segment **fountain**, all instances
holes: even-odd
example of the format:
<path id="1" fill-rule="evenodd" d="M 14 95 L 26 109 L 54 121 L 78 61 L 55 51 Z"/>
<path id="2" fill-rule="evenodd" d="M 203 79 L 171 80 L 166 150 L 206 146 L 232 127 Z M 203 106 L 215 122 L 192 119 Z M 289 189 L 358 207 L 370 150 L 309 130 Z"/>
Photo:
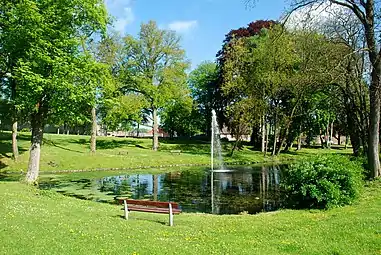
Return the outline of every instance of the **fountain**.
<path id="1" fill-rule="evenodd" d="M 211 171 L 214 172 L 230 172 L 230 170 L 225 169 L 222 153 L 222 151 L 220 139 L 220 131 L 217 120 L 216 114 L 214 110 L 212 110 L 212 115 L 211 132 L 212 130 L 211 137 Z"/>

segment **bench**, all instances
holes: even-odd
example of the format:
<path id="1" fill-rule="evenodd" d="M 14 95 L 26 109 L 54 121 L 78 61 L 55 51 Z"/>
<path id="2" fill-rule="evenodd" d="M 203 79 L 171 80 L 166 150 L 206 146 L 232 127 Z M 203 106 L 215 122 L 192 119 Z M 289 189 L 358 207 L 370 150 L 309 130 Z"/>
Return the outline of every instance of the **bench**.
<path id="1" fill-rule="evenodd" d="M 181 210 L 178 203 L 170 202 L 164 202 L 152 201 L 142 200 L 120 199 L 116 199 L 120 202 L 119 203 L 124 205 L 124 216 L 126 220 L 128 219 L 128 215 L 130 211 L 148 212 L 153 213 L 169 214 L 169 225 L 173 227 L 173 215 L 176 214 L 180 214 Z"/>
<path id="2" fill-rule="evenodd" d="M 179 154 L 180 155 L 181 154 L 181 150 L 171 150 L 170 153 L 173 154 Z"/>

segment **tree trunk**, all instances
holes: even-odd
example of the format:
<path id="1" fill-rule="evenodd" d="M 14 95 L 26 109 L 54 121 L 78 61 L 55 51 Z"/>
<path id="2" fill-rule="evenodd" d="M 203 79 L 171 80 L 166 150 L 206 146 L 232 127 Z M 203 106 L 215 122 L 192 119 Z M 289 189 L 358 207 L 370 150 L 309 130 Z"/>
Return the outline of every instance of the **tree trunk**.
<path id="1" fill-rule="evenodd" d="M 152 149 L 156 152 L 159 146 L 158 137 L 158 124 L 157 113 L 157 109 L 155 108 L 153 108 L 153 145 Z"/>
<path id="2" fill-rule="evenodd" d="M 283 146 L 286 141 L 288 135 L 287 132 L 287 126 L 285 131 L 284 129 L 283 133 L 281 128 L 280 127 L 279 138 L 279 143 L 277 145 L 276 151 L 276 155 L 279 155 L 281 151 Z"/>
<path id="3" fill-rule="evenodd" d="M 333 126 L 334 122 L 332 120 L 330 127 L 329 142 L 329 147 L 330 149 L 333 142 Z"/>
<path id="4" fill-rule="evenodd" d="M 297 151 L 301 150 L 301 143 L 302 137 L 302 133 L 300 133 L 298 139 L 297 147 Z"/>
<path id="5" fill-rule="evenodd" d="M 264 155 L 266 158 L 268 147 L 268 139 L 270 127 L 270 124 L 267 124 L 266 127 L 266 133 L 265 144 Z"/>
<path id="6" fill-rule="evenodd" d="M 368 48 L 368 55 L 372 66 L 370 91 L 370 108 L 369 123 L 368 164 L 373 178 L 380 176 L 381 172 L 380 168 L 379 149 L 379 133 L 380 111 L 381 104 L 380 99 L 380 78 L 381 74 L 380 55 L 381 53 L 376 44 L 376 40 L 375 27 L 375 4 L 374 0 L 368 0 L 365 4 L 365 18 L 361 18 L 361 15 L 355 13 L 362 23 L 364 27 L 366 40 Z"/>
<path id="7" fill-rule="evenodd" d="M 273 145 L 272 156 L 275 156 L 276 152 L 277 138 L 277 128 L 278 130 L 277 123 L 277 115 L 275 115 L 274 131 L 274 138 Z"/>
<path id="8" fill-rule="evenodd" d="M 13 106 L 12 113 L 13 120 L 12 127 L 12 146 L 13 158 L 16 162 L 18 159 L 19 153 L 18 149 L 17 138 L 17 125 L 18 127 L 17 118 L 17 111 L 15 106 Z M 11 99 L 13 102 L 16 98 L 16 83 L 15 79 L 11 78 L 10 80 L 11 90 Z"/>
<path id="9" fill-rule="evenodd" d="M 140 133 L 139 128 L 140 130 L 140 125 L 141 124 L 137 123 L 137 137 L 139 138 Z"/>
<path id="10" fill-rule="evenodd" d="M 291 121 L 289 121 L 284 132 L 284 135 L 281 140 L 278 148 L 276 154 L 279 155 L 287 139 L 291 140 L 291 144 L 294 140 L 294 137 L 288 137 L 290 136 L 289 132 L 291 123 Z M 284 149 L 287 151 L 289 146 L 291 145 L 287 146 L 287 149 Z"/>
<path id="11" fill-rule="evenodd" d="M 322 149 L 323 148 L 324 150 L 324 144 L 325 142 L 322 136 L 322 131 L 320 128 L 319 135 Z"/>
<path id="12" fill-rule="evenodd" d="M 265 142 L 266 130 L 265 115 L 263 115 L 261 121 L 261 134 L 262 138 L 261 147 L 261 151 L 262 153 L 265 152 Z"/>
<path id="13" fill-rule="evenodd" d="M 17 140 L 17 125 L 18 125 L 17 121 L 14 121 L 12 125 L 12 147 L 13 157 L 16 162 L 18 159 L 19 154 Z"/>
<path id="14" fill-rule="evenodd" d="M 31 124 L 32 128 L 32 132 L 30 152 L 28 167 L 26 178 L 27 183 L 32 184 L 36 182 L 39 174 L 40 160 L 40 153 L 43 136 L 43 128 L 42 115 L 41 113 L 37 113 L 32 116 Z"/>
<path id="15" fill-rule="evenodd" d="M 373 68 L 372 73 L 372 82 L 370 88 L 370 113 L 369 117 L 370 123 L 369 127 L 368 158 L 368 162 L 371 172 L 372 176 L 371 177 L 375 178 L 381 175 L 380 169 L 379 150 L 379 130 L 380 114 L 380 110 L 381 104 L 380 99 L 379 76 L 380 76 L 381 68 L 377 67 L 378 68 Z"/>
<path id="16" fill-rule="evenodd" d="M 240 142 L 240 138 L 236 139 L 236 140 L 233 146 L 231 151 L 230 156 L 231 158 L 233 156 L 234 152 L 238 146 L 239 142 Z"/>
<path id="17" fill-rule="evenodd" d="M 326 148 L 330 148 L 329 143 L 329 123 L 330 125 L 329 120 L 326 126 L 325 134 L 324 138 L 325 137 Z"/>
<path id="18" fill-rule="evenodd" d="M 348 147 L 349 138 L 347 134 L 345 137 L 345 149 L 349 148 Z"/>
<path id="19" fill-rule="evenodd" d="M 95 153 L 96 151 L 96 143 L 97 127 L 96 114 L 96 110 L 94 106 L 91 111 L 92 121 L 92 127 L 91 132 L 90 145 L 91 153 Z"/>
<path id="20" fill-rule="evenodd" d="M 154 201 L 158 201 L 158 185 L 159 187 L 158 182 L 158 175 L 153 175 L 153 197 L 154 195 L 153 199 Z"/>
<path id="21" fill-rule="evenodd" d="M 287 152 L 291 149 L 293 148 L 294 142 L 297 137 L 296 136 L 293 132 L 289 132 L 286 143 L 285 144 L 284 151 Z"/>

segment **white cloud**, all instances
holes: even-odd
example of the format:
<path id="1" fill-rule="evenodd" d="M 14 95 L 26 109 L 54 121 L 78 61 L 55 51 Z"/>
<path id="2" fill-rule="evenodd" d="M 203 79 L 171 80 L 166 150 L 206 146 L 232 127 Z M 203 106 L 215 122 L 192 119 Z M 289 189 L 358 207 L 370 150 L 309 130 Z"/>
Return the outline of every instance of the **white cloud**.
<path id="1" fill-rule="evenodd" d="M 198 26 L 198 21 L 196 20 L 191 20 L 189 21 L 175 21 L 169 24 L 168 27 L 171 30 L 173 30 L 179 33 L 186 33 L 188 32 L 192 29 Z"/>
<path id="2" fill-rule="evenodd" d="M 132 4 L 132 0 L 105 0 L 106 5 L 109 7 L 115 7 L 126 6 L 130 6 Z"/>
<path id="3" fill-rule="evenodd" d="M 133 22 L 135 18 L 131 7 L 125 7 L 123 16 L 122 16 L 118 18 L 117 19 L 114 25 L 116 30 L 122 32 L 124 32 L 127 25 Z"/>
<path id="4" fill-rule="evenodd" d="M 109 12 L 115 19 L 114 26 L 115 30 L 119 31 L 123 34 L 125 31 L 126 26 L 132 23 L 135 19 L 134 13 L 132 7 L 133 1 L 131 0 L 106 0 L 106 5 Z"/>

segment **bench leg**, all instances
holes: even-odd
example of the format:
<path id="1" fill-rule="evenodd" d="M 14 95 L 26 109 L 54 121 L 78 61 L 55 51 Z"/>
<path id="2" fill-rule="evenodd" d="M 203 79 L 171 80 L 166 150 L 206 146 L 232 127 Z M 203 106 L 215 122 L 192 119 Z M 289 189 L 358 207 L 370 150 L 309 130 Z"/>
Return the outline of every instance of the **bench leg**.
<path id="1" fill-rule="evenodd" d="M 172 206 L 170 202 L 169 205 L 169 225 L 172 226 L 173 226 L 173 215 Z"/>
<path id="2" fill-rule="evenodd" d="M 126 200 L 124 200 L 124 216 L 127 221 L 128 219 L 128 208 Z"/>

